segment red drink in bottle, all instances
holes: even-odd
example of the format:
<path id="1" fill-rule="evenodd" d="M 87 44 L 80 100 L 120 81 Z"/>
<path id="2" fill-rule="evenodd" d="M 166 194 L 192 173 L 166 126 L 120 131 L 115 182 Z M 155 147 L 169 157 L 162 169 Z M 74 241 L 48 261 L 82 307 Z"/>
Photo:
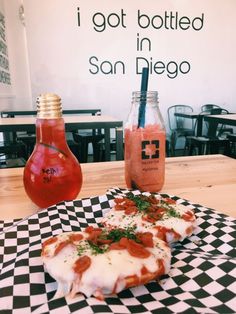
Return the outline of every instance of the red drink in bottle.
<path id="1" fill-rule="evenodd" d="M 144 191 L 155 192 L 159 191 L 163 187 L 165 174 L 165 152 L 166 134 L 163 121 L 158 107 L 157 96 L 157 92 L 145 92 L 145 121 L 144 125 L 140 126 L 138 121 L 140 101 L 143 92 L 133 92 L 133 102 L 131 111 L 125 129 L 125 176 L 127 187 Z"/>
<path id="2" fill-rule="evenodd" d="M 25 190 L 31 200 L 40 208 L 44 208 L 65 200 L 70 200 L 75 199 L 80 191 L 82 184 L 82 174 L 80 164 L 69 148 L 66 141 L 64 121 L 62 115 L 60 99 L 57 95 L 51 94 L 46 94 L 38 97 L 38 112 L 36 124 L 36 144 L 32 154 L 27 162 L 24 171 L 24 184 Z"/>

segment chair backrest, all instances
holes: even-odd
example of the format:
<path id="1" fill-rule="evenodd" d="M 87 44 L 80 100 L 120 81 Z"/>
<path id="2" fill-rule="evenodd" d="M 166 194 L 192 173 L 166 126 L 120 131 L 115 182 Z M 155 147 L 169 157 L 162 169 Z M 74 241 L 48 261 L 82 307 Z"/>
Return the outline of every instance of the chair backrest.
<path id="1" fill-rule="evenodd" d="M 212 138 L 213 138 L 217 137 L 217 133 L 223 128 L 223 124 L 219 124 L 218 122 L 212 121 L 208 121 L 207 124 L 208 124 L 207 129 L 208 127 L 207 136 L 207 137 Z M 229 113 L 228 110 L 221 108 L 214 108 L 210 110 L 210 115 L 214 115 L 227 114 Z"/>
<path id="2" fill-rule="evenodd" d="M 222 108 L 220 106 L 213 104 L 204 104 L 206 105 L 202 105 L 201 108 L 201 112 L 208 112 L 212 109 Z"/>
<path id="3" fill-rule="evenodd" d="M 170 130 L 185 129 L 193 129 L 193 119 L 186 118 L 182 117 L 179 117 L 175 116 L 175 113 L 191 113 L 193 112 L 193 108 L 191 106 L 187 105 L 183 105 L 179 104 L 180 105 L 176 105 L 169 107 L 167 111 L 168 115 L 168 121 Z"/>

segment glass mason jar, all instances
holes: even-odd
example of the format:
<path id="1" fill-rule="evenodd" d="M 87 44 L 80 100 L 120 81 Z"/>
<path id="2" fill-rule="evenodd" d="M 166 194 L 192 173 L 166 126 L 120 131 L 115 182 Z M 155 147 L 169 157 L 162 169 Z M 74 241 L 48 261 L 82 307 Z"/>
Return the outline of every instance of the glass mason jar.
<path id="1" fill-rule="evenodd" d="M 157 192 L 163 187 L 165 174 L 165 156 L 166 134 L 164 122 L 159 109 L 158 102 L 158 95 L 157 91 L 149 91 L 147 92 L 133 92 L 132 97 L 132 105 L 125 128 L 125 179 L 128 188 L 137 189 L 142 191 Z"/>
<path id="2" fill-rule="evenodd" d="M 82 174 L 80 164 L 69 148 L 66 141 L 64 121 L 62 117 L 62 110 L 60 97 L 54 94 L 42 94 L 37 99 L 36 139 L 36 144 L 32 153 L 26 164 L 23 177 L 25 190 L 30 199 L 40 208 L 45 208 L 61 201 L 75 199 L 80 191 L 82 184 Z"/>

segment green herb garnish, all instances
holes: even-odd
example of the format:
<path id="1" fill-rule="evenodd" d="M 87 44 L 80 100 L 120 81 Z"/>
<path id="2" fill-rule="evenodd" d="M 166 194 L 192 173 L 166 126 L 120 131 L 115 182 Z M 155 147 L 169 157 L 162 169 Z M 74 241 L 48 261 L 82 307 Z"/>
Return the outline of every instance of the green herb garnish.
<path id="1" fill-rule="evenodd" d="M 143 211 L 148 210 L 146 209 L 150 206 L 150 202 L 148 202 L 146 197 L 142 195 L 136 196 L 135 196 L 130 193 L 128 193 L 127 196 L 128 199 L 132 200 L 135 204 L 139 211 Z"/>
<path id="2" fill-rule="evenodd" d="M 88 246 L 85 244 L 86 245 L 81 245 L 77 246 L 77 250 L 78 256 L 81 256 L 86 250 L 87 248 L 88 250 Z"/>
<path id="3" fill-rule="evenodd" d="M 106 252 L 108 248 L 107 247 L 106 245 L 100 246 L 96 244 L 91 241 L 87 240 L 89 241 L 87 241 L 92 251 L 92 254 L 96 255 L 98 254 L 102 254 Z"/>
<path id="4" fill-rule="evenodd" d="M 149 209 L 153 206 L 152 202 L 150 201 L 148 196 L 142 195 L 134 196 L 133 194 L 129 193 L 128 192 L 127 197 L 128 199 L 133 201 L 135 204 L 135 205 L 140 212 L 144 212 L 148 213 L 149 216 L 152 217 L 152 210 Z M 156 211 L 158 208 L 162 208 L 165 210 L 165 214 L 170 217 L 182 218 L 181 217 L 181 216 L 173 207 L 173 206 L 164 200 L 160 200 L 160 202 L 158 205 L 156 204 L 153 205 L 155 206 L 157 206 Z M 161 219 L 163 214 L 161 214 L 159 219 Z M 150 210 L 150 214 L 149 212 Z"/>
<path id="5" fill-rule="evenodd" d="M 166 214 L 171 217 L 173 217 L 180 218 L 181 216 L 172 206 L 163 200 L 161 200 L 161 207 L 165 208 L 166 210 Z"/>
<path id="6" fill-rule="evenodd" d="M 121 238 L 126 238 L 131 239 L 139 243 L 140 241 L 136 235 L 135 232 L 136 228 L 136 224 L 132 226 L 124 229 L 114 229 L 108 230 L 104 229 L 97 237 L 85 240 L 83 245 L 77 246 L 77 251 L 79 256 L 83 254 L 85 251 L 90 250 L 93 255 L 96 255 L 105 253 L 109 248 L 110 243 L 119 242 Z"/>
<path id="7" fill-rule="evenodd" d="M 182 216 L 173 208 L 171 208 L 167 211 L 167 215 L 173 217 L 179 218 Z"/>
<path id="8" fill-rule="evenodd" d="M 133 227 L 129 227 L 125 229 L 114 229 L 110 230 L 108 234 L 107 235 L 107 239 L 112 240 L 112 242 L 118 242 L 121 238 L 125 237 L 126 238 L 136 240 L 134 241 L 138 242 L 136 235 L 135 236 L 135 231 L 136 227 L 134 225 Z"/>

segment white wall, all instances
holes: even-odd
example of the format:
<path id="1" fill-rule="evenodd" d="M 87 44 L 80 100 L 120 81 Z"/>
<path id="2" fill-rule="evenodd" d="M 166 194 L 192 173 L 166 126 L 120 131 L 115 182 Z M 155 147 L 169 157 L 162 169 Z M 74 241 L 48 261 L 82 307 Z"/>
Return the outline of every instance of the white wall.
<path id="1" fill-rule="evenodd" d="M 18 0 L 0 0 L 0 11 L 4 14 L 5 20 L 5 26 L 6 40 L 8 51 L 8 57 L 10 69 L 11 84 L 6 84 L 0 83 L 0 110 L 22 108 L 28 109 L 32 108 L 31 88 L 30 84 L 28 60 L 28 55 L 26 46 L 25 29 L 19 18 L 18 14 L 20 5 L 22 1 Z"/>
<path id="2" fill-rule="evenodd" d="M 226 107 L 231 111 L 235 111 L 236 92 L 234 74 L 236 70 L 235 56 L 236 52 L 236 0 L 140 0 L 132 1 L 122 0 L 118 1 L 100 0 L 96 1 L 86 0 L 24 0 L 26 20 L 26 31 L 33 103 L 40 92 L 56 92 L 62 97 L 64 108 L 74 108 L 97 107 L 102 108 L 102 112 L 125 120 L 130 107 L 131 91 L 139 90 L 141 78 L 135 71 L 135 63 L 136 57 L 153 58 L 153 61 L 161 61 L 166 64 L 173 60 L 178 64 L 187 60 L 191 66 L 189 73 L 185 74 L 180 73 L 174 78 L 169 78 L 166 72 L 162 74 L 151 74 L 149 80 L 149 89 L 158 90 L 161 110 L 165 119 L 167 107 L 178 103 L 191 104 L 197 111 L 203 103 L 214 103 Z M 153 27 L 141 28 L 138 24 L 137 18 L 138 10 L 150 17 L 157 15 L 164 15 L 165 11 L 174 13 L 178 12 L 179 17 L 186 16 L 191 20 L 204 14 L 204 21 L 202 29 L 197 31 L 191 27 L 186 30 L 178 29 L 173 30 L 163 28 L 157 30 Z M 121 60 L 125 65 L 125 75 L 119 68 L 117 74 L 92 74 L 89 70 L 95 71 L 95 67 L 89 64 L 90 56 L 96 56 L 100 61 L 109 60 L 113 63 Z M 121 18 L 121 9 L 123 9 L 123 19 L 118 27 L 111 27 L 107 25 L 106 30 L 98 32 L 94 28 L 93 15 L 97 24 L 102 22 L 101 12 L 106 16 L 113 13 L 110 17 L 110 23 L 114 25 L 118 21 L 114 13 Z M 151 43 L 151 50 L 147 45 L 143 45 L 143 51 L 137 51 L 137 36 L 139 32 L 139 39 L 148 38 Z M 77 6 L 80 13 L 80 28 L 78 24 Z M 160 22 L 160 18 L 156 17 L 155 25 Z M 103 69 L 108 72 L 108 63 Z M 195 27 L 199 27 L 200 23 L 196 21 Z M 141 23 L 145 23 L 144 17 Z M 19 56 L 15 59 L 19 62 Z"/>

